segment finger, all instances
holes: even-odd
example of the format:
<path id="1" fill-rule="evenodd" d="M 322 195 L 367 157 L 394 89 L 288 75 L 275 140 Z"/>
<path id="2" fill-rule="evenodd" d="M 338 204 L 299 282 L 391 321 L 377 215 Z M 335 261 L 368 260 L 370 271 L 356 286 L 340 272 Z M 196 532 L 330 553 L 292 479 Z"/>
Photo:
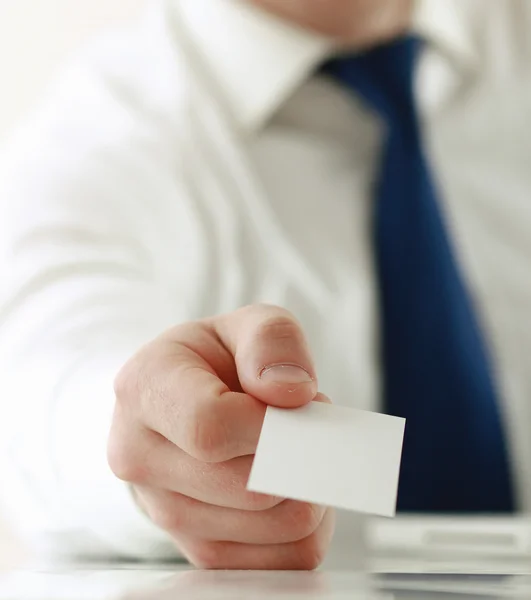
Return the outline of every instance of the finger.
<path id="1" fill-rule="evenodd" d="M 130 465 L 127 472 L 130 482 L 176 492 L 209 504 L 244 510 L 265 510 L 277 505 L 285 499 L 246 490 L 248 481 L 254 459 L 253 455 L 239 457 L 220 463 L 207 463 L 195 459 L 160 435 L 144 428 L 137 432 L 128 427 L 126 433 L 130 438 L 122 452 L 123 458 Z M 329 399 L 322 394 L 317 394 L 315 402 L 332 403 Z"/>
<path id="2" fill-rule="evenodd" d="M 209 541 L 223 541 L 257 545 L 284 544 L 298 541 L 308 537 L 315 532 L 324 517 L 326 509 L 312 504 L 287 500 L 268 510 L 255 512 L 238 510 L 206 504 L 179 494 L 157 489 L 135 486 L 136 494 L 141 506 L 157 526 L 173 535 L 198 538 Z"/>
<path id="3" fill-rule="evenodd" d="M 269 509 L 279 504 L 284 499 L 248 491 L 246 487 L 253 460 L 253 456 L 246 456 L 220 463 L 205 463 L 190 456 L 160 435 L 144 429 L 136 433 L 129 428 L 127 432 L 129 438 L 119 451 L 121 457 L 116 456 L 117 450 L 112 451 L 115 455 L 111 461 L 114 472 L 123 480 L 146 487 L 152 487 L 178 493 L 208 504 L 241 510 L 258 511 Z"/>
<path id="4" fill-rule="evenodd" d="M 222 462 L 237 457 L 254 453 L 264 418 L 266 407 L 262 402 L 244 393 L 232 392 L 196 348 L 206 345 L 211 351 L 215 344 L 222 344 L 214 336 L 197 326 L 177 333 L 172 340 L 158 340 L 124 367 L 115 382 L 116 399 L 115 410 L 115 421 L 127 423 L 121 427 L 138 429 L 137 422 L 158 433 L 195 458 L 207 462 Z M 208 338 L 198 341 L 194 336 Z M 228 352 L 223 347 L 220 352 Z"/>
<path id="5" fill-rule="evenodd" d="M 296 542 L 283 544 L 261 545 L 242 544 L 231 542 L 210 542 L 177 534 L 173 536 L 179 548 L 190 562 L 199 568 L 214 569 L 249 570 L 312 570 L 318 567 L 324 559 L 333 535 L 335 523 L 334 511 L 328 509 L 318 529 L 310 536 Z"/>
<path id="6" fill-rule="evenodd" d="M 265 305 L 259 305 L 245 308 L 225 316 L 214 319 L 212 323 L 221 340 L 235 358 L 239 380 L 244 391 L 268 404 L 286 408 L 299 407 L 309 402 L 316 396 L 318 387 L 314 364 L 301 326 L 291 313 L 281 308 Z"/>

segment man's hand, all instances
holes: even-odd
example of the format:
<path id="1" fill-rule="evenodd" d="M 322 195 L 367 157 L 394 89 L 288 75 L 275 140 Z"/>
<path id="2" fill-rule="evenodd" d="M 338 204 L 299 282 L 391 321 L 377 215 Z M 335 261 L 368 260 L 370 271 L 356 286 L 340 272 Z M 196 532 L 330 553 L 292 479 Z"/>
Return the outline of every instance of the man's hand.
<path id="1" fill-rule="evenodd" d="M 262 305 L 243 309 L 228 315 L 175 327 L 144 348 L 124 366 L 116 380 L 116 404 L 108 451 L 110 467 L 118 477 L 132 484 L 137 501 L 154 523 L 169 533 L 185 556 L 195 565 L 204 568 L 243 569 L 312 569 L 321 564 L 333 534 L 333 513 L 318 506 L 247 492 L 246 486 L 267 405 L 289 408 L 299 407 L 315 399 L 323 401 L 328 399 L 317 395 L 317 381 L 310 353 L 300 326 L 288 312 L 279 308 Z"/>

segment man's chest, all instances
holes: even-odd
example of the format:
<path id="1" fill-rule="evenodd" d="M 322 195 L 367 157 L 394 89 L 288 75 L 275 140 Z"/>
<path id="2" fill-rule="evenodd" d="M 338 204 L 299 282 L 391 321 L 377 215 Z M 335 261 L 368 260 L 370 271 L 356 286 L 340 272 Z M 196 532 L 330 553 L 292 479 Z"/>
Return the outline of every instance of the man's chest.
<path id="1" fill-rule="evenodd" d="M 226 122 L 209 139 L 209 159 L 192 173 L 195 197 L 212 206 L 212 193 L 215 189 L 215 209 L 219 215 L 212 227 L 218 232 L 211 239 L 213 251 L 224 255 L 217 263 L 223 310 L 258 301 L 278 303 L 293 311 L 303 323 L 315 353 L 323 388 L 336 402 L 370 408 L 378 407 L 379 341 L 378 286 L 375 274 L 372 219 L 375 200 L 373 191 L 379 175 L 380 158 L 385 142 L 385 129 L 362 103 L 322 79 L 315 79 L 302 86 L 262 130 L 245 138 L 234 134 Z M 531 170 L 529 166 L 531 139 L 526 130 L 531 110 L 531 86 L 478 80 L 459 85 L 454 81 L 436 94 L 421 87 L 419 97 L 426 151 L 439 189 L 439 199 L 457 258 L 461 264 L 492 351 L 504 400 L 505 415 L 514 433 L 512 441 L 516 455 L 531 455 L 531 445 L 527 441 L 531 415 L 527 409 L 531 386 L 526 350 L 531 346 L 531 284 L 528 273 L 531 262 Z M 227 224 L 231 224 L 232 235 L 227 236 Z"/>

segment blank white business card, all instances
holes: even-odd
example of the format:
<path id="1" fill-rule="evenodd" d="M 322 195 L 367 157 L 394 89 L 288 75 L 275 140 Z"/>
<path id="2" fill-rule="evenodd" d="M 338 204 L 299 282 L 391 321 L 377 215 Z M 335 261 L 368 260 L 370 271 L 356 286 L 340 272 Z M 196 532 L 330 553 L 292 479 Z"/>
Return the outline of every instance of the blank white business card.
<path id="1" fill-rule="evenodd" d="M 311 403 L 299 409 L 282 409 L 268 407 L 248 484 L 248 490 L 281 497 L 365 513 L 384 516 L 395 516 L 396 503 L 405 421 L 401 418 L 316 402 Z"/>

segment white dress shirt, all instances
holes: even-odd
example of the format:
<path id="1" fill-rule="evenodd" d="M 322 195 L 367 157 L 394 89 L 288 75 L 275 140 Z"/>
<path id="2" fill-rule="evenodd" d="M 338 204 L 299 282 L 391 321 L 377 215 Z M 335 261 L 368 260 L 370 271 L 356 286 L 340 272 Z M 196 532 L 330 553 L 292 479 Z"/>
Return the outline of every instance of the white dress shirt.
<path id="1" fill-rule="evenodd" d="M 144 342 L 176 323 L 232 310 L 249 303 L 272 302 L 292 310 L 303 323 L 315 355 L 321 388 L 335 403 L 379 410 L 378 318 L 370 234 L 371 186 L 377 169 L 383 129 L 374 114 L 333 83 L 313 73 L 332 52 L 332 43 L 279 21 L 237 0 L 171 0 L 156 3 L 142 24 L 106 36 L 81 52 L 53 87 L 43 105 L 5 148 L 0 161 L 0 425 L 1 495 L 13 519 L 57 550 L 157 558 L 175 553 L 168 539 L 137 510 L 126 485 L 112 477 L 105 460 L 106 438 L 113 407 L 113 379 L 122 364 Z M 531 2 L 524 0 L 425 0 L 418 2 L 411 28 L 426 40 L 416 82 L 427 147 L 443 193 L 443 207 L 494 355 L 522 511 L 531 509 L 531 360 Z"/>

